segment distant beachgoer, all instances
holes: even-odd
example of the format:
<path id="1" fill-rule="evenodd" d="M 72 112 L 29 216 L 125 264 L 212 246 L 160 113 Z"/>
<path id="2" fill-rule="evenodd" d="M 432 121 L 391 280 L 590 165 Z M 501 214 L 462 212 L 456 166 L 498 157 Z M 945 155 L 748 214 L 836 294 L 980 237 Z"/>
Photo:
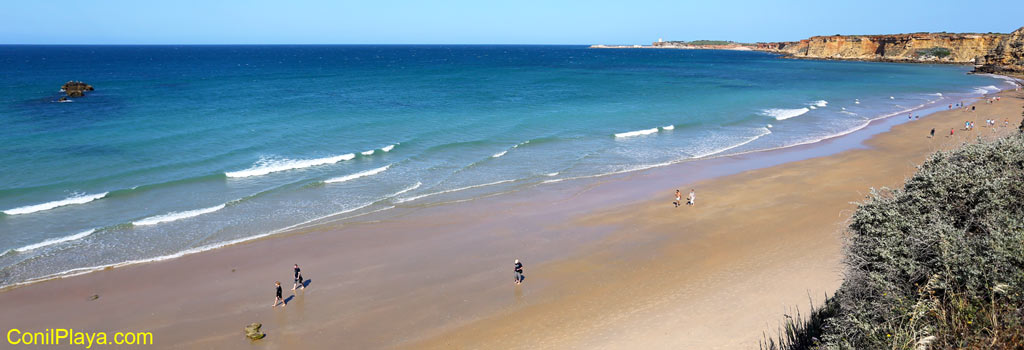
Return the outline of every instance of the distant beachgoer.
<path id="1" fill-rule="evenodd" d="M 292 290 L 294 291 L 297 287 L 301 289 L 304 289 L 304 280 L 301 274 L 301 272 L 300 268 L 296 263 L 294 266 L 294 281 Z"/>
<path id="2" fill-rule="evenodd" d="M 949 109 L 951 110 L 953 107 L 953 106 L 951 103 L 948 108 Z"/>
<path id="3" fill-rule="evenodd" d="M 675 193 L 675 200 L 673 203 L 675 207 L 679 207 L 681 202 L 681 194 L 680 190 L 677 189 Z"/>
<path id="4" fill-rule="evenodd" d="M 972 104 L 971 109 L 972 112 L 975 111 L 975 107 L 977 107 L 973 105 Z"/>
<path id="5" fill-rule="evenodd" d="M 1008 127 L 1009 123 L 1008 119 L 1005 119 L 1004 122 L 1004 127 Z"/>
<path id="6" fill-rule="evenodd" d="M 515 282 L 517 285 L 522 283 L 523 279 L 523 264 L 517 259 L 516 258 L 514 266 L 515 278 Z"/>
<path id="7" fill-rule="evenodd" d="M 930 132 L 930 138 L 933 138 L 935 133 L 935 128 L 932 128 Z"/>
<path id="8" fill-rule="evenodd" d="M 954 134 L 954 128 L 951 128 L 950 133 L 950 135 L 948 136 L 953 136 Z"/>
<path id="9" fill-rule="evenodd" d="M 968 130 L 970 127 L 970 123 L 969 121 L 965 121 L 965 129 L 963 130 Z"/>
<path id="10" fill-rule="evenodd" d="M 286 304 L 283 298 L 281 283 L 279 281 L 275 282 L 276 288 L 276 296 L 275 301 L 272 307 L 276 308 L 276 307 L 279 303 L 285 307 L 286 307 Z"/>
<path id="11" fill-rule="evenodd" d="M 695 190 L 693 189 L 691 189 L 691 191 L 688 196 L 688 200 L 687 205 L 695 205 Z"/>
<path id="12" fill-rule="evenodd" d="M 918 120 L 920 117 L 920 115 L 915 115 L 915 120 Z"/>

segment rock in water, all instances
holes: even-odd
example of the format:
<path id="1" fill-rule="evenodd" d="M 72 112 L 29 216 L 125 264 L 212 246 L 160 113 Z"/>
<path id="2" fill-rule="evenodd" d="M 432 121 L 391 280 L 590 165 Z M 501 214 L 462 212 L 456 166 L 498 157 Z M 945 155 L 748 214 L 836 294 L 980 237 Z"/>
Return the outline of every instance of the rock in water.
<path id="1" fill-rule="evenodd" d="M 69 81 L 62 86 L 61 89 L 64 92 L 70 97 L 81 97 L 85 95 L 85 91 L 94 91 L 93 86 L 80 81 Z"/>
<path id="2" fill-rule="evenodd" d="M 251 340 L 258 340 L 264 338 L 265 334 L 260 332 L 260 328 L 263 326 L 259 323 L 252 323 L 245 327 L 245 332 L 247 337 Z"/>

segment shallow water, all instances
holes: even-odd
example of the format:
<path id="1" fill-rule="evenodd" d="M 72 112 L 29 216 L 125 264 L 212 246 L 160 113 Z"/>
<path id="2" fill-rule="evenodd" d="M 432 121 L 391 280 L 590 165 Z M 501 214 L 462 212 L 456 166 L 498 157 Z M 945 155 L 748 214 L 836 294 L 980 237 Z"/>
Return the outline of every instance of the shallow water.
<path id="1" fill-rule="evenodd" d="M 569 46 L 0 46 L 0 118 L 5 126 L 0 133 L 0 286 L 75 269 L 176 255 L 270 233 L 317 218 L 480 197 L 542 183 L 636 170 L 688 160 L 810 143 L 863 128 L 869 120 L 894 115 L 902 118 L 910 109 L 935 107 L 1006 87 L 1005 81 L 967 74 L 964 66 L 789 60 L 758 52 L 682 50 L 598 50 Z M 70 103 L 57 103 L 59 86 L 72 78 L 92 84 L 97 90 Z"/>

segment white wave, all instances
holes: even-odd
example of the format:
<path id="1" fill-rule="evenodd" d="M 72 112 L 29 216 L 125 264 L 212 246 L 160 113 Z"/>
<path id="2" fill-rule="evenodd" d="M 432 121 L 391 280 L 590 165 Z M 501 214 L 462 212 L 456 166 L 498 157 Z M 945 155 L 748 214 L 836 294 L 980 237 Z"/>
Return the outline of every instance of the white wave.
<path id="1" fill-rule="evenodd" d="M 890 96 L 890 99 L 893 100 L 895 99 L 894 96 Z"/>
<path id="2" fill-rule="evenodd" d="M 809 109 L 814 110 L 812 109 L 816 109 L 818 108 L 812 105 L 808 107 Z"/>
<path id="3" fill-rule="evenodd" d="M 855 104 L 860 104 L 860 101 L 859 100 L 855 100 Z"/>
<path id="4" fill-rule="evenodd" d="M 102 192 L 104 193 L 92 194 L 76 194 L 63 200 L 53 201 L 45 203 L 4 210 L 3 213 L 9 215 L 14 215 L 25 214 L 48 210 L 62 206 L 87 203 L 104 197 L 110 192 Z"/>
<path id="5" fill-rule="evenodd" d="M 763 116 L 764 115 L 773 117 L 777 120 L 783 120 L 799 116 L 811 111 L 807 108 L 799 108 L 797 109 L 766 109 L 762 111 Z"/>
<path id="6" fill-rule="evenodd" d="M 653 134 L 658 132 L 658 128 L 647 129 L 627 132 L 613 134 L 617 138 L 623 138 L 637 136 Z"/>
<path id="7" fill-rule="evenodd" d="M 843 110 L 839 112 L 845 114 L 853 116 L 859 115 L 857 113 L 851 112 L 844 110 Z"/>
<path id="8" fill-rule="evenodd" d="M 841 110 L 845 111 L 847 109 L 845 107 L 841 107 Z"/>
<path id="9" fill-rule="evenodd" d="M 351 153 L 337 156 L 313 159 L 299 160 L 284 159 L 276 160 L 261 159 L 254 166 L 244 170 L 224 173 L 228 177 L 240 178 L 244 177 L 260 176 L 276 172 L 310 167 L 340 162 L 353 159 L 355 155 Z"/>
<path id="10" fill-rule="evenodd" d="M 819 100 L 812 103 L 813 106 L 822 107 L 826 107 L 828 103 L 828 101 L 824 100 Z"/>
<path id="11" fill-rule="evenodd" d="M 392 198 L 416 189 L 420 187 L 422 184 L 422 182 L 417 182 L 417 183 L 407 188 L 401 190 L 395 193 L 386 196 L 386 198 Z"/>
<path id="12" fill-rule="evenodd" d="M 509 151 L 506 150 L 504 151 L 502 151 L 493 155 L 492 154 L 492 158 L 498 158 L 504 155 Z"/>
<path id="13" fill-rule="evenodd" d="M 370 176 L 380 173 L 387 170 L 391 166 L 390 164 L 383 167 L 378 168 L 364 171 L 344 176 L 329 179 L 324 181 L 324 183 L 336 183 L 343 182 L 363 177 Z"/>
<path id="14" fill-rule="evenodd" d="M 767 124 L 766 127 L 769 128 L 773 128 L 773 125 L 771 124 Z"/>
<path id="15" fill-rule="evenodd" d="M 317 222 L 330 217 L 348 213 L 365 208 L 373 204 L 372 202 L 358 207 L 341 211 L 312 219 L 296 224 L 264 233 L 223 242 L 210 244 L 166 255 L 151 258 L 131 260 L 115 263 L 71 269 L 13 284 L 15 286 L 20 286 L 53 279 L 72 277 L 81 275 L 110 268 L 115 268 L 144 263 L 148 263 L 168 260 L 237 244 L 259 239 L 302 227 L 309 224 Z M 392 206 L 383 208 L 338 219 L 343 220 L 369 214 L 395 208 Z M 3 285 L 0 289 L 8 287 L 10 285 Z"/>
<path id="16" fill-rule="evenodd" d="M 361 152 L 362 155 L 367 156 L 373 155 L 375 152 L 375 150 L 369 150 L 367 151 Z"/>
<path id="17" fill-rule="evenodd" d="M 763 128 L 761 133 L 755 136 L 751 137 L 744 141 L 739 143 L 705 153 L 694 155 L 693 159 L 694 158 L 702 158 L 717 154 L 748 144 L 766 135 L 771 134 L 771 131 L 767 128 Z"/>
<path id="18" fill-rule="evenodd" d="M 193 210 L 179 212 L 175 212 L 149 217 L 131 223 L 134 225 L 139 226 L 156 225 L 161 223 L 170 222 L 193 217 L 218 211 L 226 207 L 225 203 L 217 206 Z"/>
<path id="19" fill-rule="evenodd" d="M 398 199 L 395 203 L 403 203 L 416 200 L 423 198 L 432 196 L 442 194 L 461 191 L 476 188 L 489 186 L 512 182 L 517 181 L 513 179 L 508 180 L 503 180 L 484 184 L 474 185 L 453 189 L 440 191 L 407 198 Z"/>
<path id="20" fill-rule="evenodd" d="M 95 232 L 95 228 L 72 235 L 45 240 L 42 242 L 29 245 L 20 248 L 14 249 L 14 251 L 21 252 L 25 252 L 52 245 L 64 242 L 76 240 L 83 238 L 90 235 Z"/>
<path id="21" fill-rule="evenodd" d="M 380 149 L 384 152 L 389 152 L 398 144 L 391 144 L 393 145 L 389 145 L 382 148 Z"/>
<path id="22" fill-rule="evenodd" d="M 942 97 L 944 95 L 940 92 L 938 93 L 929 94 L 929 95 Z"/>
<path id="23" fill-rule="evenodd" d="M 662 127 L 663 130 L 674 130 L 675 126 L 673 125 L 670 125 Z"/>
<path id="24" fill-rule="evenodd" d="M 559 175 L 559 172 L 555 172 L 551 173 L 545 174 L 545 176 L 551 177 Z"/>

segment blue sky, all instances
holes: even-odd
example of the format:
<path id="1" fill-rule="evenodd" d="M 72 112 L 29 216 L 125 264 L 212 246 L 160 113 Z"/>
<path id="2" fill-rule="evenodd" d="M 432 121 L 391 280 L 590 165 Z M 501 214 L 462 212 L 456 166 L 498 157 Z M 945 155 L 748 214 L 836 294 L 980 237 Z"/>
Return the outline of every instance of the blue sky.
<path id="1" fill-rule="evenodd" d="M 928 31 L 967 32 L 1009 32 L 1024 25 L 1024 0 L 979 1 L 874 1 L 783 1 L 745 0 L 719 1 L 604 0 L 576 1 L 541 0 L 499 1 L 480 0 L 428 1 L 370 0 L 359 1 L 289 0 L 203 0 L 152 1 L 138 0 L 39 1 L 0 0 L 4 2 L 0 16 L 0 44 L 425 44 L 623 44 L 646 43 L 662 38 L 671 40 L 721 39 L 747 42 L 796 40 L 815 35 L 848 34 L 877 34 Z"/>

